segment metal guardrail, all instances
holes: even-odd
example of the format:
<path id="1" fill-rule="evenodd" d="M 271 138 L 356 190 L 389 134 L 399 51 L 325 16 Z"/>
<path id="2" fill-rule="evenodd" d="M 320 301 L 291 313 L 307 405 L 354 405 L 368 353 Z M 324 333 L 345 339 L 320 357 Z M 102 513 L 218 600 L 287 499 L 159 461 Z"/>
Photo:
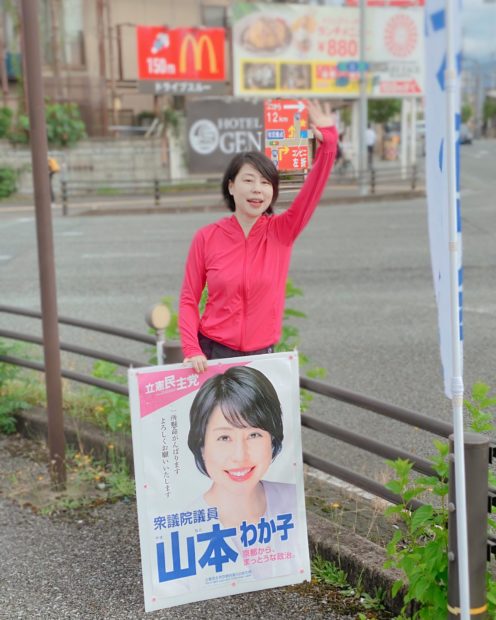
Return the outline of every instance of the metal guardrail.
<path id="1" fill-rule="evenodd" d="M 364 170 L 356 170 L 349 160 L 338 161 L 333 170 L 331 176 L 331 183 L 338 185 L 350 185 L 358 187 L 362 185 L 366 186 L 370 194 L 375 194 L 378 189 L 389 192 L 413 192 L 424 182 L 423 173 L 423 168 L 416 165 L 410 166 L 404 166 L 398 165 L 393 166 L 368 168 Z"/>
<path id="2" fill-rule="evenodd" d="M 92 322 L 62 316 L 58 316 L 58 322 L 61 324 L 69 325 L 120 337 L 131 340 L 148 344 L 155 344 L 156 340 L 153 336 L 141 334 L 136 332 L 111 326 L 103 325 Z M 0 312 L 39 319 L 43 318 L 41 312 L 5 305 L 0 305 Z"/>
<path id="3" fill-rule="evenodd" d="M 311 379 L 300 377 L 301 387 L 318 394 L 378 413 L 424 430 L 446 437 L 451 433 L 451 425 L 430 418 L 419 413 L 384 403 L 344 389 Z M 311 429 L 382 457 L 392 459 L 403 458 L 411 461 L 415 470 L 428 475 L 436 475 L 428 461 L 408 452 L 357 434 L 306 414 L 302 414 L 302 426 Z M 392 493 L 384 486 L 371 479 L 324 460 L 308 452 L 304 452 L 304 461 L 327 473 L 394 503 L 400 503 L 401 499 Z M 115 336 L 152 345 L 157 343 L 154 337 L 127 330 L 76 319 L 60 316 L 59 323 Z M 122 366 L 145 366 L 150 364 L 67 343 L 60 343 L 61 350 L 85 356 L 112 362 Z M 64 369 L 60 372 L 66 378 L 98 387 L 121 394 L 127 394 L 127 387 L 100 380 Z M 42 345 L 42 338 L 15 331 L 1 329 L 0 337 Z M 0 360 L 9 363 L 43 372 L 45 366 L 41 363 L 6 355 L 0 356 Z M 41 319 L 41 312 L 0 304 L 0 312 L 33 318 Z M 172 361 L 180 361 L 182 357 L 178 345 L 165 345 L 172 353 Z M 410 507 L 416 508 L 422 503 L 414 501 Z"/>
<path id="4" fill-rule="evenodd" d="M 160 206 L 161 197 L 179 191 L 200 192 L 206 188 L 219 188 L 219 197 L 222 178 L 220 176 L 201 179 L 194 179 L 166 180 L 156 178 L 145 180 L 91 179 L 81 179 L 74 181 L 63 177 L 60 182 L 61 192 L 62 212 L 66 216 L 71 199 L 77 196 L 98 194 L 102 197 L 117 194 L 135 196 L 153 196 L 155 208 Z M 286 189 L 299 189 L 304 179 L 306 173 L 297 171 L 296 172 L 280 174 L 280 187 Z"/>

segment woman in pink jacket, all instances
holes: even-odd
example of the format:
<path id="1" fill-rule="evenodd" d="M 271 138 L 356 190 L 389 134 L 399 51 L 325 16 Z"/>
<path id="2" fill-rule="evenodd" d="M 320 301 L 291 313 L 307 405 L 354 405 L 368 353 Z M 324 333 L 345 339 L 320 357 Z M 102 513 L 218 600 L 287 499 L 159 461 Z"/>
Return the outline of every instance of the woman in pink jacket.
<path id="1" fill-rule="evenodd" d="M 310 219 L 316 208 L 329 176 L 336 154 L 337 134 L 332 115 L 316 102 L 308 102 L 309 123 L 318 144 L 312 168 L 291 206 L 281 214 L 273 215 L 273 206 L 277 199 L 279 182 L 277 169 L 266 156 L 258 152 L 240 153 L 234 157 L 225 173 L 222 184 L 223 196 L 233 215 L 201 228 L 194 236 L 187 259 L 179 306 L 179 326 L 185 363 L 189 361 L 196 372 L 207 370 L 207 360 L 272 352 L 280 337 L 285 299 L 285 289 L 293 243 Z M 208 298 L 204 314 L 200 316 L 198 306 L 205 285 L 208 287 Z"/>

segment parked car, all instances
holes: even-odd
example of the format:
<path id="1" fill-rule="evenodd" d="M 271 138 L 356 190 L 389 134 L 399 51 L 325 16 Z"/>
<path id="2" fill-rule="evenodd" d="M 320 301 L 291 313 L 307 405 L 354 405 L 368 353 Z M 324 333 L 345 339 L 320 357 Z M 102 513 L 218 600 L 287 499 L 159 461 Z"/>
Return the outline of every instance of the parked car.
<path id="1" fill-rule="evenodd" d="M 472 133 L 466 124 L 462 124 L 460 128 L 460 144 L 472 144 L 473 139 L 473 135 Z"/>

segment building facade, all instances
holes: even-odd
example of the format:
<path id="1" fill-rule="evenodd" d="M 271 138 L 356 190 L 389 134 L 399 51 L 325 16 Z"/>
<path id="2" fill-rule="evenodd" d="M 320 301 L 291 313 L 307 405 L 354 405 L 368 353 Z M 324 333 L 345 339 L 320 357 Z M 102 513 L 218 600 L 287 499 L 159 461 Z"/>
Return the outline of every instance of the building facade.
<path id="1" fill-rule="evenodd" d="M 39 5 L 40 34 L 45 96 L 52 101 L 78 103 L 89 135 L 107 135 L 112 127 L 136 125 L 155 114 L 170 102 L 163 97 L 139 93 L 137 86 L 137 56 L 136 25 L 180 27 L 202 26 L 227 26 L 228 0 L 142 0 L 138 3 L 133 0 L 37 0 Z M 3 104 L 16 108 L 19 98 L 23 98 L 22 77 L 22 23 L 19 0 L 0 0 L 0 64 Z"/>

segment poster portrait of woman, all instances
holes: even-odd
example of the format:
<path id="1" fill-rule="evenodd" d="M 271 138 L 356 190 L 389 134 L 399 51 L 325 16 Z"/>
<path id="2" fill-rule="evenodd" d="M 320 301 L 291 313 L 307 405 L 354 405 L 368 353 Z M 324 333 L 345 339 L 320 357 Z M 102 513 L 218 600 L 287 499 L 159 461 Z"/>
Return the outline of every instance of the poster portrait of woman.
<path id="1" fill-rule="evenodd" d="M 129 370 L 129 378 L 138 514 L 146 610 L 152 610 L 194 601 L 296 583 L 311 578 L 307 538 L 299 413 L 299 383 L 297 353 L 291 352 L 210 361 L 207 371 L 199 374 L 181 364 Z"/>

